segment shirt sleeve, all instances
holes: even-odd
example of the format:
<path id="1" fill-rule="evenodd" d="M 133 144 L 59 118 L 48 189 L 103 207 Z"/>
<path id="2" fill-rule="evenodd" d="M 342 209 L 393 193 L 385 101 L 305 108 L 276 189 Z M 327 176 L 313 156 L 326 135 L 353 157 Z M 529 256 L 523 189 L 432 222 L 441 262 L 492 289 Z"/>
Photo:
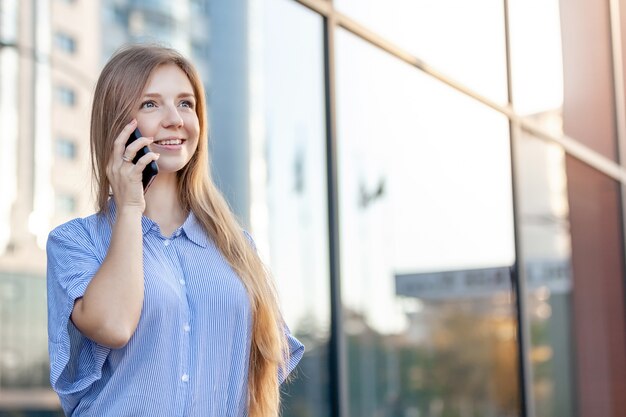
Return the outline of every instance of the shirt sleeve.
<path id="1" fill-rule="evenodd" d="M 284 325 L 285 332 L 287 339 L 289 354 L 287 358 L 286 369 L 286 374 L 282 375 L 283 371 L 279 369 L 279 383 L 281 384 L 287 379 L 289 375 L 295 368 L 302 358 L 304 353 L 305 349 L 304 345 L 296 338 L 292 335 L 287 325 Z"/>
<path id="2" fill-rule="evenodd" d="M 75 300 L 83 296 L 87 286 L 99 268 L 101 263 L 93 252 L 93 243 L 83 227 L 77 220 L 59 227 L 50 233 L 47 244 L 47 286 L 48 308 L 48 338 L 50 362 L 50 381 L 53 389 L 58 393 L 66 413 L 74 409 L 84 393 L 93 383 L 101 378 L 103 365 L 111 349 L 98 344 L 87 338 L 74 326 L 70 319 Z"/>
<path id="3" fill-rule="evenodd" d="M 243 230 L 243 232 L 247 239 L 249 243 L 255 251 L 256 252 L 258 253 L 258 251 L 255 243 L 254 240 L 249 232 L 245 230 Z"/>

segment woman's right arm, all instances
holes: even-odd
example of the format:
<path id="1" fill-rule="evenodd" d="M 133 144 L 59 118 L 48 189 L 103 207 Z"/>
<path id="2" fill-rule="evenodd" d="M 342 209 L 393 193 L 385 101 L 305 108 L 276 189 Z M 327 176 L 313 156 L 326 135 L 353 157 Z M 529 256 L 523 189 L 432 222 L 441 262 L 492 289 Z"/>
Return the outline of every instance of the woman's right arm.
<path id="1" fill-rule="evenodd" d="M 102 264 L 88 285 L 83 297 L 76 300 L 71 315 L 72 322 L 85 336 L 101 345 L 112 348 L 120 348 L 126 345 L 134 333 L 140 317 L 144 294 L 143 257 L 143 238 L 141 220 L 145 207 L 141 174 L 147 164 L 158 159 L 158 154 L 150 152 L 142 157 L 136 165 L 121 159 L 124 154 L 132 159 L 138 150 L 152 142 L 151 138 L 142 138 L 134 142 L 126 148 L 125 143 L 136 126 L 136 120 L 127 125 L 116 139 L 107 170 L 107 176 L 110 182 L 116 204 L 116 217 L 107 254 Z"/>

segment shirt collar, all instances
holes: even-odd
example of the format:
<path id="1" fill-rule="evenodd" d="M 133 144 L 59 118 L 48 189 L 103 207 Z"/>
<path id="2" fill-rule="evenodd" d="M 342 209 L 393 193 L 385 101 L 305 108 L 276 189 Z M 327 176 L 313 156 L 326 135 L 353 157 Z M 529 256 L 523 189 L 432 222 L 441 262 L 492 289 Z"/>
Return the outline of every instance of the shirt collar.
<path id="1" fill-rule="evenodd" d="M 202 225 L 191 210 L 185 222 L 183 223 L 182 228 L 185 234 L 191 241 L 200 246 L 204 248 L 208 247 L 209 241 L 207 233 Z"/>
<path id="2" fill-rule="evenodd" d="M 190 211 L 189 215 L 183 224 L 182 228 L 186 236 L 194 243 L 204 248 L 208 246 L 209 242 L 207 234 L 202 225 L 193 212 Z M 145 235 L 154 228 L 158 228 L 158 224 L 149 218 L 142 215 L 141 224 L 142 222 L 142 233 Z M 115 222 L 116 216 L 116 205 L 112 197 L 109 201 L 109 210 L 111 215 L 111 219 Z"/>

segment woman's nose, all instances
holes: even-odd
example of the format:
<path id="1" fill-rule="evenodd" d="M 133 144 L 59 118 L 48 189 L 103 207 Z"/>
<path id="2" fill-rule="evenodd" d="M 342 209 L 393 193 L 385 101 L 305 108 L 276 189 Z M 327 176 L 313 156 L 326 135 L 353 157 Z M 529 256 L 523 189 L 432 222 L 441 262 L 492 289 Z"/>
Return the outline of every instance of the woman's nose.
<path id="1" fill-rule="evenodd" d="M 183 125 L 183 120 L 178 110 L 175 106 L 167 106 L 166 114 L 162 115 L 164 116 L 162 122 L 163 126 L 166 127 L 176 126 L 178 127 Z"/>

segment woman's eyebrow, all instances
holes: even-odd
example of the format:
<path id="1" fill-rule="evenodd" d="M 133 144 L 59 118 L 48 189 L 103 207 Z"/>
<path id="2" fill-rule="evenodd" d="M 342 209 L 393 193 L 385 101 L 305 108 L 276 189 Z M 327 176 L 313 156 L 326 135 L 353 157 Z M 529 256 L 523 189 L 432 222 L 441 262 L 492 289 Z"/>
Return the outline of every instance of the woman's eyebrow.
<path id="1" fill-rule="evenodd" d="M 182 92 L 177 95 L 177 97 L 191 97 L 195 98 L 195 94 L 188 92 Z M 162 95 L 159 93 L 147 93 L 142 96 L 144 97 L 149 97 L 160 98 Z"/>

